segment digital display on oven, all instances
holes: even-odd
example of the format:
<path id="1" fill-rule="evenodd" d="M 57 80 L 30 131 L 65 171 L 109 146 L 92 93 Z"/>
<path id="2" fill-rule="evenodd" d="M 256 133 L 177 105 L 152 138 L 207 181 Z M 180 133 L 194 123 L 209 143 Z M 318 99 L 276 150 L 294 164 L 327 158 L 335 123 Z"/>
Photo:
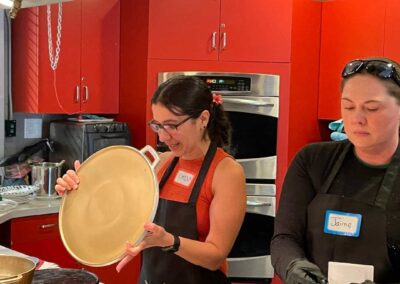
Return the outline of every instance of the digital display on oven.
<path id="1" fill-rule="evenodd" d="M 251 79 L 249 78 L 243 77 L 221 76 L 197 76 L 201 79 L 207 84 L 211 91 L 250 91 L 251 87 Z"/>

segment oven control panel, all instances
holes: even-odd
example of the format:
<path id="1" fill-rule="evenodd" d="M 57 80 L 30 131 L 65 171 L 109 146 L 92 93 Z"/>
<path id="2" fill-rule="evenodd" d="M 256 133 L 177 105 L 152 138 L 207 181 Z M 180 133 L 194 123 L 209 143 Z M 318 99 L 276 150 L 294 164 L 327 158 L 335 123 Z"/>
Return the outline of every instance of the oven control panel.
<path id="1" fill-rule="evenodd" d="M 207 84 L 211 91 L 239 91 L 237 92 L 250 91 L 251 89 L 251 79 L 247 77 L 225 76 L 208 76 L 196 75 L 201 79 Z"/>

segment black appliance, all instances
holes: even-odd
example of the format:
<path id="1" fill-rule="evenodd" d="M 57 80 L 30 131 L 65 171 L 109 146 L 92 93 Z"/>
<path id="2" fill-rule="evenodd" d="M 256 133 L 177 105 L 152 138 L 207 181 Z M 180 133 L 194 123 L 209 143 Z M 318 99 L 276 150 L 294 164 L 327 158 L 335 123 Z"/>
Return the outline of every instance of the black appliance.
<path id="1" fill-rule="evenodd" d="M 63 121 L 54 121 L 50 123 L 50 138 L 54 143 L 54 151 L 50 153 L 50 161 L 57 162 L 64 160 L 67 168 L 73 168 L 73 164 L 76 159 L 82 162 L 95 152 L 106 147 L 114 145 L 131 145 L 130 135 L 128 127 L 126 123 L 118 122 L 85 122 Z"/>

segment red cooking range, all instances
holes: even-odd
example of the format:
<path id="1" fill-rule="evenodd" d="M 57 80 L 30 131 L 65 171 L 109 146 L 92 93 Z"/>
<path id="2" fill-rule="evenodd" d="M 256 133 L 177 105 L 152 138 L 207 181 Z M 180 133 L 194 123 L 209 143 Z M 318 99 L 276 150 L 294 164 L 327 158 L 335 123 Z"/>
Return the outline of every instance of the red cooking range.
<path id="1" fill-rule="evenodd" d="M 276 204 L 276 188 L 275 184 L 277 164 L 277 132 L 279 108 L 279 76 L 275 75 L 235 73 L 203 72 L 164 72 L 159 74 L 159 84 L 176 75 L 196 76 L 204 80 L 212 91 L 222 95 L 223 106 L 229 117 L 233 129 L 231 146 L 228 150 L 244 168 L 246 176 L 247 198 L 247 207 L 245 219 L 233 248 L 228 259 L 228 276 L 238 282 L 249 280 L 267 283 L 273 278 L 274 272 L 271 264 L 270 243 L 273 233 Z"/>

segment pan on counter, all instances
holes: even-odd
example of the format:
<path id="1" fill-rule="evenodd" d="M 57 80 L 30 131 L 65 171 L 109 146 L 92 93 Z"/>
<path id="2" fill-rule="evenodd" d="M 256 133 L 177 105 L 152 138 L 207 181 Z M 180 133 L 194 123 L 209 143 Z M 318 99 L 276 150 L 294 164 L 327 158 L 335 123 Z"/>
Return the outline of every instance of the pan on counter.
<path id="1" fill-rule="evenodd" d="M 18 284 L 31 284 L 33 276 L 36 265 L 32 260 L 22 257 L 18 256 L 4 255 L 0 255 L 0 284 L 12 284 L 10 283 Z"/>
<path id="2" fill-rule="evenodd" d="M 77 171 L 80 181 L 78 190 L 73 190 L 64 195 L 59 214 L 59 224 L 62 240 L 67 250 L 75 259 L 84 264 L 95 267 L 110 265 L 122 259 L 125 254 L 126 241 L 137 244 L 143 239 L 145 232 L 143 225 L 147 222 L 152 222 L 157 208 L 159 195 L 157 178 L 154 170 L 159 161 L 157 153 L 152 147 L 146 146 L 140 150 L 127 146 L 111 146 L 98 151 L 87 159 Z M 153 162 L 150 161 L 146 154 L 152 155 Z"/>

